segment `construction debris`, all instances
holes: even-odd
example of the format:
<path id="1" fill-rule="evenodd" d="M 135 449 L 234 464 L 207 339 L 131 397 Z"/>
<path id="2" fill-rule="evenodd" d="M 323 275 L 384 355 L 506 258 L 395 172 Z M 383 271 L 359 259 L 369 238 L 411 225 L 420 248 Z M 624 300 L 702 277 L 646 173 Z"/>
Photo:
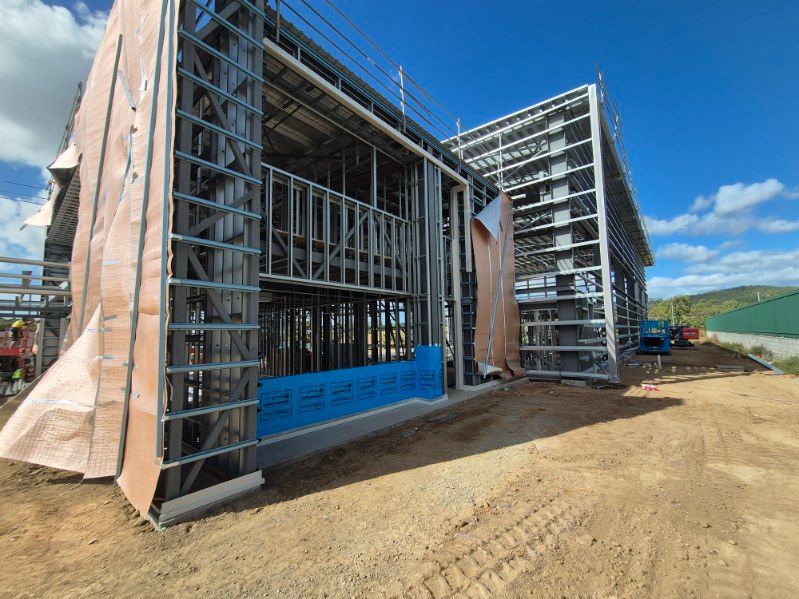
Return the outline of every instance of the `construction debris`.
<path id="1" fill-rule="evenodd" d="M 763 366 L 769 369 L 778 375 L 783 375 L 785 371 L 783 371 L 771 363 L 753 354 L 748 354 L 748 357 Z"/>

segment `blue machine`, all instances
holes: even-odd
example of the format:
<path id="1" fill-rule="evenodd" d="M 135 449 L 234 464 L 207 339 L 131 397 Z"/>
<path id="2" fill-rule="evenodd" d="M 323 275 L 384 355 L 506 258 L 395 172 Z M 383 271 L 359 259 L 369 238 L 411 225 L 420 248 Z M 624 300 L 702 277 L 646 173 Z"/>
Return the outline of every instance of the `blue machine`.
<path id="1" fill-rule="evenodd" d="M 669 321 L 665 320 L 641 320 L 639 323 L 639 353 L 644 354 L 653 354 L 666 355 L 670 354 L 671 347 L 670 328 Z"/>

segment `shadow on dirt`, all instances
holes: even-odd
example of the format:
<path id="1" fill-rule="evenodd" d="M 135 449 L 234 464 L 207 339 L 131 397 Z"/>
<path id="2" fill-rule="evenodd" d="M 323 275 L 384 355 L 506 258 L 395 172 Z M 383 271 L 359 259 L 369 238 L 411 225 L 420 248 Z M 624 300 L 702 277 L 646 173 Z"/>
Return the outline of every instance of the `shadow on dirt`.
<path id="1" fill-rule="evenodd" d="M 656 356 L 636 356 L 639 366 L 623 368 L 622 377 L 626 385 L 618 388 L 594 389 L 539 382 L 525 382 L 503 391 L 495 391 L 470 399 L 459 405 L 406 422 L 397 427 L 289 464 L 278 465 L 263 472 L 267 483 L 264 491 L 236 502 L 238 510 L 286 500 L 400 472 L 564 434 L 570 431 L 599 423 L 631 418 L 683 405 L 683 400 L 664 396 L 659 392 L 638 393 L 642 383 L 673 383 L 745 376 L 758 368 L 745 359 L 740 361 L 746 372 L 719 371 L 716 364 L 731 363 L 728 355 L 705 346 L 676 352 L 662 359 L 663 369 L 656 370 Z M 439 423 L 431 422 L 436 416 L 453 411 L 457 417 Z"/>
<path id="2" fill-rule="evenodd" d="M 625 396 L 630 388 L 596 390 L 588 388 L 576 388 L 546 383 L 522 383 L 503 391 L 496 391 L 470 399 L 459 405 L 406 422 L 397 427 L 290 464 L 279 465 L 263 472 L 267 483 L 265 492 L 238 500 L 236 509 L 244 509 L 286 500 L 437 463 L 453 461 L 470 456 L 560 435 L 573 430 L 603 422 L 632 418 L 682 405 L 682 400 L 668 397 Z M 455 414 L 454 418 L 436 423 L 436 415 Z"/>

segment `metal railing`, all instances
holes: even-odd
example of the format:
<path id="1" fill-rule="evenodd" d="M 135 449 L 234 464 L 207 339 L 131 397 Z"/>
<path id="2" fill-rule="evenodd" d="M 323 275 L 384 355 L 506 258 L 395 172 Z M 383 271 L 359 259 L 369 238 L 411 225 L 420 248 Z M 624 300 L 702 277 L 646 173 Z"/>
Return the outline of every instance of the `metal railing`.
<path id="1" fill-rule="evenodd" d="M 330 0 L 313 3 L 306 0 L 276 0 L 276 34 L 279 41 L 281 21 L 285 18 L 302 26 L 304 33 L 367 83 L 373 86 L 390 101 L 400 108 L 403 118 L 417 121 L 440 139 L 460 136 L 461 120 L 421 85 L 403 66 L 393 59 L 358 25 Z"/>
<path id="2" fill-rule="evenodd" d="M 636 211 L 636 217 L 644 234 L 648 239 L 648 233 L 645 222 L 642 216 L 638 195 L 623 140 L 623 123 L 618 105 L 608 89 L 601 71 L 595 66 L 599 96 L 599 102 L 607 122 L 612 129 L 610 133 L 618 156 L 621 163 L 622 172 L 630 192 L 630 197 Z"/>

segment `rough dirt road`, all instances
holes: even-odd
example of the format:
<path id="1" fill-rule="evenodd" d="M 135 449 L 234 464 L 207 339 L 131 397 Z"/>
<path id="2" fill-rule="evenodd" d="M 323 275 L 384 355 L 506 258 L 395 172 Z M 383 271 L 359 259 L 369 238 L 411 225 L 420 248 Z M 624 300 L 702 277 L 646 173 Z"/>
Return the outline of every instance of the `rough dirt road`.
<path id="1" fill-rule="evenodd" d="M 659 374 L 648 364 L 625 372 L 630 388 L 594 390 L 541 383 L 524 383 L 460 404 L 456 418 L 437 425 L 425 419 L 268 474 L 266 489 L 197 521 L 157 533 L 133 516 L 120 493 L 107 482 L 82 483 L 76 475 L 5 461 L 0 462 L 0 596 L 201 596 L 304 597 L 445 596 L 794 597 L 799 595 L 799 380 L 771 375 L 712 346 L 667 357 Z M 715 365 L 738 363 L 753 372 L 719 371 Z M 641 391 L 641 381 L 659 383 L 660 392 Z"/>

